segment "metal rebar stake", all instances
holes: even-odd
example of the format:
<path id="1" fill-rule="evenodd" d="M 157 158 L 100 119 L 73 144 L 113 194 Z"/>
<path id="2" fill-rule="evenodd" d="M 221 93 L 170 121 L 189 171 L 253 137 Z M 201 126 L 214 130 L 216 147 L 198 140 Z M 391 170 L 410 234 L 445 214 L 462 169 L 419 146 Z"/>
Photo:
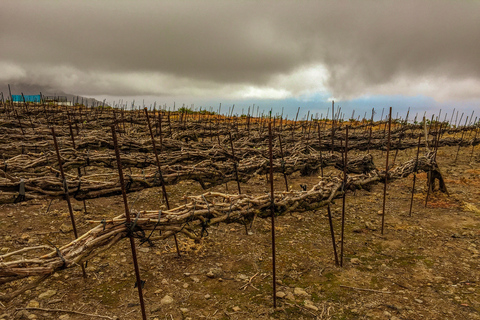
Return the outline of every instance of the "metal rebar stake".
<path id="1" fill-rule="evenodd" d="M 269 149 L 270 171 L 270 178 L 271 200 L 271 221 L 272 243 L 272 259 L 273 281 L 273 305 L 276 309 L 276 273 L 275 240 L 275 221 L 274 223 L 275 215 L 274 193 L 273 176 L 273 164 L 272 139 L 273 141 L 271 123 L 270 121 L 268 126 L 269 132 Z"/>
<path id="2" fill-rule="evenodd" d="M 414 173 L 412 190 L 410 206 L 409 212 L 409 216 L 413 215 L 412 214 L 413 200 L 415 188 L 416 181 L 416 177 L 418 170 L 418 161 L 420 148 L 421 136 L 422 136 L 420 133 L 418 141 L 416 158 L 415 167 Z"/>
<path id="3" fill-rule="evenodd" d="M 341 232 L 341 238 L 340 259 L 340 266 L 343 267 L 344 245 L 344 240 L 345 218 L 345 212 L 346 194 L 347 172 L 347 165 L 348 143 L 348 134 L 349 126 L 346 126 L 345 147 L 343 160 L 344 158 L 343 183 L 343 190 L 342 203 Z"/>
<path id="4" fill-rule="evenodd" d="M 115 129 L 115 125 L 112 125 L 111 127 L 116 159 L 119 173 L 120 183 L 123 199 L 125 210 L 125 216 L 127 224 L 130 225 L 131 221 L 130 219 L 130 215 L 124 181 L 123 172 L 119 150 L 118 145 Z M 143 320 L 147 320 L 146 314 L 143 296 L 142 287 L 142 281 L 141 281 L 136 252 L 134 238 L 130 233 L 129 237 L 131 249 L 136 278 L 138 292 L 142 315 Z"/>
<path id="5" fill-rule="evenodd" d="M 170 204 L 169 206 L 168 196 L 165 185 L 165 181 L 164 181 L 158 156 L 158 154 L 152 128 L 151 127 L 150 119 L 149 117 L 147 108 L 144 108 L 147 120 L 149 130 L 151 137 L 154 152 L 155 156 L 161 184 L 162 186 L 162 192 L 166 203 L 167 209 L 168 210 L 170 210 Z M 176 247 L 178 257 L 180 257 L 181 256 L 177 238 L 175 233 L 174 235 L 174 239 Z"/>
<path id="6" fill-rule="evenodd" d="M 75 239 L 78 239 L 78 235 L 76 227 L 75 220 L 69 195 L 67 181 L 66 181 L 61 158 L 59 150 L 55 132 L 54 128 L 52 127 L 51 129 L 55 148 L 57 157 L 59 163 L 59 167 L 63 184 L 65 194 L 65 198 L 68 206 L 71 222 L 74 233 Z M 84 279 L 85 278 L 87 277 L 84 264 L 82 262 L 81 266 Z"/>
<path id="7" fill-rule="evenodd" d="M 385 176 L 384 191 L 383 197 L 382 216 L 382 220 L 381 233 L 383 236 L 384 232 L 384 228 L 385 212 L 386 199 L 387 183 L 388 179 L 389 163 L 390 140 L 391 136 L 391 119 L 392 107 L 390 107 L 389 117 L 388 126 L 388 138 L 387 143 L 386 164 Z"/>
<path id="8" fill-rule="evenodd" d="M 230 146 L 231 144 L 232 158 L 235 172 L 235 176 L 237 184 L 238 189 L 238 193 L 241 194 L 241 190 L 239 178 L 238 174 L 238 170 L 237 163 L 235 157 L 233 142 L 232 136 L 230 131 L 229 130 Z"/>

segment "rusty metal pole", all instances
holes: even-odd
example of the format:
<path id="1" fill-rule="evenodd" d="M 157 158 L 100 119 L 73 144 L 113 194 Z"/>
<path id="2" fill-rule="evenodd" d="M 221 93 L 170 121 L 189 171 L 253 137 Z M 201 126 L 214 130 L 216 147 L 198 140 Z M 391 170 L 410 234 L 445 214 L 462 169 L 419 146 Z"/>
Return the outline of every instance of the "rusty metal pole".
<path id="1" fill-rule="evenodd" d="M 279 142 L 282 161 L 282 171 L 284 178 L 286 189 L 287 193 L 289 190 L 287 178 L 287 175 L 285 171 L 285 163 L 283 150 L 281 134 L 282 134 L 281 130 L 281 126 L 278 138 L 279 136 Z"/>
<path id="2" fill-rule="evenodd" d="M 64 190 L 65 194 L 65 198 L 68 206 L 73 232 L 76 240 L 78 237 L 75 221 L 69 195 L 67 181 L 66 181 L 61 158 L 59 150 L 55 132 L 54 128 L 52 126 L 51 130 L 54 142 L 54 146 L 56 151 L 57 157 L 59 163 L 59 167 L 61 175 Z M 85 268 L 83 262 L 81 265 L 83 276 L 84 277 L 86 277 L 86 273 Z"/>
<path id="3" fill-rule="evenodd" d="M 74 136 L 72 126 L 70 120 L 69 123 L 69 129 L 71 137 L 72 142 L 72 146 L 75 151 L 76 149 L 76 148 Z M 79 181 L 81 181 L 81 171 L 80 167 L 77 167 L 78 173 Z M 84 210 L 85 214 L 87 214 L 87 210 L 86 203 L 85 199 L 83 199 Z"/>
<path id="4" fill-rule="evenodd" d="M 269 149 L 270 171 L 270 178 L 271 200 L 271 221 L 272 243 L 272 259 L 273 281 L 273 303 L 275 309 L 276 307 L 276 273 L 275 240 L 275 221 L 274 223 L 275 217 L 274 191 L 273 178 L 273 164 L 272 139 L 273 141 L 272 134 L 272 127 L 270 121 L 268 126 L 269 132 Z"/>
<path id="5" fill-rule="evenodd" d="M 471 163 L 473 158 L 474 152 L 475 142 L 477 138 L 478 128 L 475 128 L 475 133 L 472 143 L 472 149 L 469 162 Z M 474 124 L 475 126 L 475 123 Z"/>
<path id="6" fill-rule="evenodd" d="M 234 166 L 236 180 L 238 189 L 238 193 L 241 194 L 241 190 L 238 173 L 237 163 L 235 157 L 233 142 L 232 136 L 230 131 L 229 130 L 229 135 L 231 148 L 232 154 L 232 158 Z"/>
<path id="7" fill-rule="evenodd" d="M 420 149 L 421 135 L 422 137 L 421 133 L 419 136 L 417 148 L 416 160 L 415 164 L 414 173 L 412 190 L 410 207 L 409 212 L 409 216 L 413 215 L 412 214 L 413 200 L 415 188 L 416 180 L 416 175 L 418 171 L 418 161 Z"/>
<path id="8" fill-rule="evenodd" d="M 323 160 L 322 149 L 321 134 L 320 125 L 321 124 L 317 123 L 318 129 L 319 146 L 320 158 L 320 163 L 321 175 L 322 179 L 324 177 L 323 166 Z"/>
<path id="9" fill-rule="evenodd" d="M 116 159 L 119 173 L 120 183 L 123 199 L 125 210 L 125 216 L 128 227 L 131 223 L 130 214 L 125 187 L 123 172 L 117 139 L 115 129 L 115 125 L 112 125 L 111 127 Z M 134 239 L 130 232 L 129 237 L 132 255 L 135 272 L 138 292 L 142 315 L 143 320 L 147 320 L 144 301 L 143 297 L 142 286 L 142 282 L 140 276 Z"/>
<path id="10" fill-rule="evenodd" d="M 392 107 L 390 107 L 389 117 L 388 126 L 388 138 L 387 143 L 386 164 L 385 176 L 384 189 L 383 199 L 382 216 L 382 220 L 381 233 L 383 236 L 384 232 L 384 228 L 385 212 L 386 199 L 387 183 L 388 179 L 389 163 L 390 140 L 391 136 L 391 119 Z"/>
<path id="11" fill-rule="evenodd" d="M 348 148 L 348 133 L 349 127 L 347 124 L 346 128 L 345 147 L 344 151 L 343 178 L 343 186 L 342 213 L 342 217 L 341 234 L 341 238 L 340 259 L 340 266 L 343 267 L 344 245 L 344 240 L 345 218 L 345 214 L 346 194 L 347 172 L 347 164 L 348 158 L 347 160 Z"/>
<path id="12" fill-rule="evenodd" d="M 162 187 L 162 192 L 166 203 L 167 209 L 168 210 L 170 210 L 170 206 L 169 204 L 168 197 L 162 173 L 155 141 L 149 117 L 147 108 L 144 108 L 145 112 L 149 130 L 151 138 L 157 166 Z M 179 257 L 181 256 L 176 235 L 174 233 L 174 237 L 177 253 Z"/>
<path id="13" fill-rule="evenodd" d="M 327 210 L 329 222 L 330 229 L 333 247 L 335 261 L 335 265 L 339 267 L 339 263 L 337 251 L 335 237 L 333 225 L 333 222 L 331 212 L 330 204 L 327 205 Z"/>
<path id="14" fill-rule="evenodd" d="M 368 142 L 367 153 L 370 154 L 370 149 L 372 134 L 373 127 L 374 111 L 374 107 L 372 110 L 372 114 L 371 121 L 369 127 L 369 135 Z"/>
<path id="15" fill-rule="evenodd" d="M 335 127 L 335 123 L 334 106 L 334 102 L 332 99 L 332 141 L 331 150 L 331 154 L 333 154 L 334 150 L 334 141 Z"/>

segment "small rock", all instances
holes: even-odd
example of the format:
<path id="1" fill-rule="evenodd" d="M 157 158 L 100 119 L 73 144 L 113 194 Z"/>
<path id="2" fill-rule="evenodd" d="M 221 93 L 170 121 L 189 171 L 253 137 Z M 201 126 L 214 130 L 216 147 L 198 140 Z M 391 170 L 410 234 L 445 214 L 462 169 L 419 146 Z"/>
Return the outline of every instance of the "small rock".
<path id="1" fill-rule="evenodd" d="M 28 241 L 30 239 L 30 235 L 26 233 L 23 233 L 20 237 L 21 240 Z"/>
<path id="2" fill-rule="evenodd" d="M 249 277 L 244 274 L 237 274 L 236 276 L 237 280 L 242 281 L 249 280 Z"/>
<path id="3" fill-rule="evenodd" d="M 12 240 L 12 237 L 8 235 L 4 237 L 5 241 L 9 241 Z"/>
<path id="4" fill-rule="evenodd" d="M 189 285 L 188 283 L 184 283 L 183 286 L 184 289 L 186 289 L 190 286 Z"/>
<path id="5" fill-rule="evenodd" d="M 455 238 L 459 238 L 462 236 L 460 235 L 461 234 L 455 233 L 450 237 Z"/>
<path id="6" fill-rule="evenodd" d="M 414 299 L 416 302 L 420 304 L 424 302 L 423 301 L 419 299 Z"/>
<path id="7" fill-rule="evenodd" d="M 168 280 L 166 279 L 164 279 L 160 282 L 164 285 L 168 285 Z"/>
<path id="8" fill-rule="evenodd" d="M 200 279 L 198 277 L 192 276 L 191 278 L 193 282 L 198 283 L 200 282 Z"/>
<path id="9" fill-rule="evenodd" d="M 72 226 L 68 224 L 65 223 L 60 226 L 60 230 L 65 233 L 67 233 L 73 230 Z"/>
<path id="10" fill-rule="evenodd" d="M 312 301 L 308 300 L 305 300 L 304 302 L 304 306 L 308 309 L 315 311 L 318 311 L 318 308 L 314 305 Z"/>
<path id="11" fill-rule="evenodd" d="M 237 306 L 235 306 L 231 309 L 235 312 L 237 312 L 241 311 L 241 308 Z"/>
<path id="12" fill-rule="evenodd" d="M 138 251 L 144 253 L 148 253 L 150 250 L 150 248 L 146 247 L 142 247 L 138 249 Z"/>
<path id="13" fill-rule="evenodd" d="M 78 212 L 83 211 L 83 208 L 85 207 L 78 205 L 73 205 L 73 210 Z"/>
<path id="14" fill-rule="evenodd" d="M 353 258 L 350 260 L 351 264 L 357 265 L 360 264 L 360 260 L 357 258 Z"/>
<path id="15" fill-rule="evenodd" d="M 42 293 L 37 297 L 40 299 L 48 299 L 54 296 L 57 292 L 56 290 L 47 290 L 46 292 Z"/>
<path id="16" fill-rule="evenodd" d="M 304 289 L 297 287 L 295 287 L 294 290 L 294 295 L 301 296 L 309 296 L 309 295 Z"/>
<path id="17" fill-rule="evenodd" d="M 180 311 L 183 313 L 188 313 L 189 311 L 189 309 L 187 308 L 180 308 Z"/>
<path id="18" fill-rule="evenodd" d="M 151 308 L 150 311 L 152 313 L 154 313 L 162 310 L 163 308 L 162 306 L 158 305 L 156 306 Z"/>
<path id="19" fill-rule="evenodd" d="M 0 249 L 0 253 L 2 254 L 6 254 L 9 250 L 9 248 L 8 247 L 4 247 Z"/>
<path id="20" fill-rule="evenodd" d="M 285 297 L 286 295 L 286 293 L 282 291 L 277 291 L 276 293 L 276 297 L 281 299 Z"/>
<path id="21" fill-rule="evenodd" d="M 208 294 L 205 294 L 204 297 L 205 299 L 209 299 L 212 297 Z"/>
<path id="22" fill-rule="evenodd" d="M 57 319 L 62 320 L 69 320 L 70 318 L 71 317 L 67 314 L 66 314 L 59 316 L 59 318 Z"/>
<path id="23" fill-rule="evenodd" d="M 206 275 L 210 278 L 217 278 L 222 277 L 224 273 L 222 269 L 218 267 L 216 268 L 211 268 Z"/>
<path id="24" fill-rule="evenodd" d="M 160 301 L 160 303 L 164 305 L 166 304 L 170 304 L 174 302 L 174 300 L 171 296 L 167 295 L 165 295 Z"/>
<path id="25" fill-rule="evenodd" d="M 285 299 L 289 300 L 290 301 L 295 301 L 295 299 L 294 295 L 290 292 L 288 292 L 285 297 Z"/>
<path id="26" fill-rule="evenodd" d="M 31 302 L 30 300 L 27 306 L 29 308 L 38 308 L 40 306 L 39 302 L 35 300 L 31 300 Z"/>

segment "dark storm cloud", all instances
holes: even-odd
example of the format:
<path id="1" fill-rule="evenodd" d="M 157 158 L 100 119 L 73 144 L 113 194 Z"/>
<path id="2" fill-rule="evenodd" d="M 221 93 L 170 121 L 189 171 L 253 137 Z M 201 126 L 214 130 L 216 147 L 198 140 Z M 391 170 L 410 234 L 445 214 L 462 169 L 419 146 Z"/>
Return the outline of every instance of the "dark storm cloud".
<path id="1" fill-rule="evenodd" d="M 3 1 L 0 23 L 0 41 L 2 48 L 0 67 L 6 69 L 0 80 L 42 83 L 79 89 L 86 93 L 103 94 L 166 94 L 175 87 L 192 88 L 193 92 L 206 91 L 214 95 L 216 86 L 221 88 L 221 94 L 240 85 L 263 87 L 275 87 L 275 78 L 309 66 L 323 65 L 329 73 L 325 84 L 332 95 L 349 97 L 372 93 L 376 90 L 392 91 L 399 78 L 405 83 L 426 79 L 429 83 L 439 78 L 455 81 L 469 80 L 475 86 L 480 78 L 480 3 L 470 1 L 418 1 L 142 1 Z"/>

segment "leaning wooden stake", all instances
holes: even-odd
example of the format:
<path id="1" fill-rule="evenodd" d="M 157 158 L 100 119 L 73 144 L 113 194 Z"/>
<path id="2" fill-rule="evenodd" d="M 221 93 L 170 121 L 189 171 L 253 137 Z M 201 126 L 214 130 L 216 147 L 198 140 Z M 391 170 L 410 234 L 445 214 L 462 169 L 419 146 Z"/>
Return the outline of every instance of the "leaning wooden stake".
<path id="1" fill-rule="evenodd" d="M 274 196 L 273 173 L 273 163 L 272 140 L 272 129 L 271 122 L 269 122 L 269 149 L 270 171 L 270 178 L 271 200 L 271 205 L 270 203 L 271 211 L 271 221 L 272 243 L 272 255 L 273 283 L 273 305 L 276 309 L 276 275 L 275 242 L 275 209 Z"/>
<path id="2" fill-rule="evenodd" d="M 130 218 L 130 214 L 125 187 L 123 172 L 120 156 L 116 134 L 115 129 L 115 125 L 111 126 L 113 140 L 114 144 L 115 152 L 119 175 L 121 188 L 125 210 L 125 217 L 127 226 L 130 228 L 134 227 L 131 222 Z M 147 320 L 146 314 L 143 296 L 142 287 L 142 281 L 140 276 L 135 245 L 133 234 L 133 230 L 131 228 L 128 233 L 128 237 L 130 241 L 132 255 L 136 278 L 137 287 L 138 291 L 142 315 L 143 320 Z"/>
<path id="3" fill-rule="evenodd" d="M 69 211 L 72 227 L 74 234 L 76 240 L 78 236 L 78 235 L 76 227 L 75 220 L 69 195 L 68 188 L 64 173 L 62 161 L 59 150 L 55 132 L 54 127 L 51 128 L 51 129 L 54 142 L 54 146 L 56 151 L 57 157 L 59 163 L 59 167 L 63 184 L 64 191 L 65 195 L 65 199 L 67 203 Z M 86 272 L 83 263 L 81 265 L 83 276 L 84 277 L 86 277 Z"/>
<path id="4" fill-rule="evenodd" d="M 158 154 L 154 137 L 147 108 L 144 108 L 147 120 L 149 130 L 151 138 L 157 166 L 160 180 L 162 188 L 162 192 L 164 197 L 167 208 L 167 210 L 170 210 L 170 204 L 169 206 L 168 196 L 165 185 L 165 181 L 164 181 L 158 156 Z M 181 256 L 176 235 L 177 234 L 174 234 L 174 238 L 178 257 L 180 257 Z"/>
<path id="5" fill-rule="evenodd" d="M 386 199 L 387 183 L 388 179 L 389 163 L 390 140 L 391 136 L 391 119 L 392 107 L 390 107 L 389 119 L 388 124 L 388 139 L 387 143 L 386 164 L 385 176 L 384 189 L 383 200 L 382 215 L 382 219 L 381 234 L 383 235 L 384 234 L 384 230 L 385 210 Z"/>

